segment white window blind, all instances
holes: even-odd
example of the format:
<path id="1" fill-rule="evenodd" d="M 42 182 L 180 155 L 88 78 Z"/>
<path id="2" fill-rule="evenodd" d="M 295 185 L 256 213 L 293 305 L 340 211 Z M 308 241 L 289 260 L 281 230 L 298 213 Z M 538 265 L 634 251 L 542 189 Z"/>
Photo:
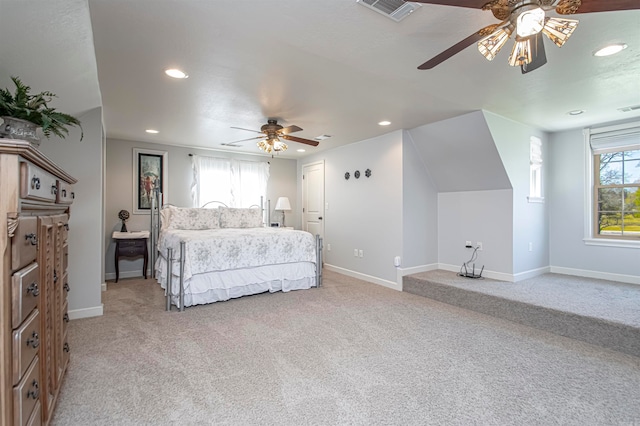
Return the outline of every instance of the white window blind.
<path id="1" fill-rule="evenodd" d="M 594 155 L 620 151 L 631 151 L 640 149 L 640 124 L 637 123 L 626 128 L 611 130 L 590 129 L 590 144 Z"/>

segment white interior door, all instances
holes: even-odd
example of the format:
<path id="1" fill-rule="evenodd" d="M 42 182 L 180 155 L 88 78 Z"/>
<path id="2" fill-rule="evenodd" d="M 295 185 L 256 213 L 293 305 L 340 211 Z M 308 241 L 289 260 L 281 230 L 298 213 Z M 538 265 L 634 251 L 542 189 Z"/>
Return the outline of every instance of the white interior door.
<path id="1" fill-rule="evenodd" d="M 303 211 L 302 224 L 303 230 L 307 231 L 314 235 L 318 234 L 324 239 L 324 161 L 321 162 L 304 165 L 302 171 L 303 178 L 302 189 L 302 205 Z"/>

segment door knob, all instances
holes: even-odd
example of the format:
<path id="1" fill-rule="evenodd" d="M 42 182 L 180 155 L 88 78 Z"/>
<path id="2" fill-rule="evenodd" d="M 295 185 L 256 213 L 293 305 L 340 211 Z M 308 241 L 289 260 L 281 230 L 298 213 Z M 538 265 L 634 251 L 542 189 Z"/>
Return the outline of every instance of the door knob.
<path id="1" fill-rule="evenodd" d="M 319 220 L 322 220 L 324 218 L 322 217 L 318 217 Z"/>

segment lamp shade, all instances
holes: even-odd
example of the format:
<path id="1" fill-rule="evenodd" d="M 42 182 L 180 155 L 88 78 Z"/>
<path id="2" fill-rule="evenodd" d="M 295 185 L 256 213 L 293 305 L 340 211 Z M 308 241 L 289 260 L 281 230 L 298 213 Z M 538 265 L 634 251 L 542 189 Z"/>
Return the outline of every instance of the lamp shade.
<path id="1" fill-rule="evenodd" d="M 276 203 L 275 210 L 284 211 L 289 211 L 291 210 L 291 206 L 288 197 L 279 197 Z"/>

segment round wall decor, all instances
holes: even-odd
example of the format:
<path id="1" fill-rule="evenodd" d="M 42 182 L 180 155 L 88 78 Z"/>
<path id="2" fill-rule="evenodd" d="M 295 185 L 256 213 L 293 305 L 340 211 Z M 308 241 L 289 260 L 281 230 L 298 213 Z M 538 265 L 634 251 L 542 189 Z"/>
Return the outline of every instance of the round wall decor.
<path id="1" fill-rule="evenodd" d="M 360 176 L 360 173 L 357 169 L 354 173 L 354 176 L 357 180 Z"/>
<path id="2" fill-rule="evenodd" d="M 346 172 L 344 176 L 345 180 L 348 180 L 350 177 L 350 173 L 348 172 Z"/>
<path id="3" fill-rule="evenodd" d="M 366 169 L 365 174 L 365 175 L 368 179 L 371 175 L 371 171 L 370 169 Z"/>

